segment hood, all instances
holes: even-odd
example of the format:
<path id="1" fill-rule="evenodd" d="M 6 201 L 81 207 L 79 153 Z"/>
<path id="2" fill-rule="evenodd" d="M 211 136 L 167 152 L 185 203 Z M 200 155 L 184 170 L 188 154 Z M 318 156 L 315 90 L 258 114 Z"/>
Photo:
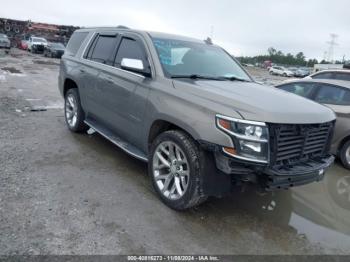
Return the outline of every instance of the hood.
<path id="1" fill-rule="evenodd" d="M 10 40 L 7 38 L 0 38 L 0 42 L 3 42 L 10 43 Z"/>
<path id="2" fill-rule="evenodd" d="M 189 80 L 173 80 L 174 85 L 180 92 L 185 92 L 192 96 L 190 99 L 195 103 L 196 97 L 230 107 L 241 115 L 244 119 L 264 122 L 275 123 L 306 124 L 307 123 L 322 123 L 334 120 L 335 118 L 333 111 L 326 107 L 310 100 L 273 87 L 269 87 L 252 82 L 226 81 L 196 80 Z M 215 107 L 210 109 L 215 111 Z M 223 112 L 216 112 L 219 114 Z"/>
<path id="3" fill-rule="evenodd" d="M 62 48 L 58 48 L 52 47 L 50 48 L 55 51 L 60 51 L 64 52 L 66 50 Z"/>
<path id="4" fill-rule="evenodd" d="M 33 41 L 32 44 L 37 45 L 42 45 L 47 46 L 47 43 L 43 42 L 37 42 Z"/>

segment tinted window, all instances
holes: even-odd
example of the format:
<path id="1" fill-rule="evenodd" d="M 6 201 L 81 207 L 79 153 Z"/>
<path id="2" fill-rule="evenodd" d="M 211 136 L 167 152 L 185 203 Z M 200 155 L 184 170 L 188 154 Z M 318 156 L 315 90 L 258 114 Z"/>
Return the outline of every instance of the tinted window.
<path id="1" fill-rule="evenodd" d="M 293 83 L 285 85 L 284 85 L 278 88 L 298 95 L 305 97 L 309 97 L 311 94 L 314 88 L 314 84 L 310 83 Z"/>
<path id="2" fill-rule="evenodd" d="M 350 92 L 349 90 L 338 87 L 335 86 L 322 84 L 316 96 L 315 100 L 318 102 L 326 104 L 345 105 L 350 105 Z"/>
<path id="3" fill-rule="evenodd" d="M 69 41 L 66 49 L 65 54 L 72 56 L 74 56 L 77 52 L 79 49 L 83 41 L 84 41 L 88 34 L 88 32 L 74 32 Z"/>
<path id="4" fill-rule="evenodd" d="M 121 64 L 121 60 L 124 58 L 137 59 L 142 60 L 145 64 L 145 55 L 142 48 L 138 42 L 132 39 L 127 38 L 123 38 L 120 45 L 115 61 L 115 66 L 119 68 Z"/>
<path id="5" fill-rule="evenodd" d="M 345 73 L 338 72 L 334 73 L 334 79 L 341 80 L 350 81 L 350 71 L 349 73 Z"/>
<path id="6" fill-rule="evenodd" d="M 333 73 L 329 72 L 323 72 L 325 73 L 320 73 L 313 76 L 311 77 L 314 79 L 332 79 L 333 77 Z"/>
<path id="7" fill-rule="evenodd" d="M 116 44 L 116 36 L 99 36 L 96 43 L 92 53 L 91 56 L 91 60 L 102 63 L 108 64 L 112 64 L 111 60 L 111 56 L 115 48 Z"/>

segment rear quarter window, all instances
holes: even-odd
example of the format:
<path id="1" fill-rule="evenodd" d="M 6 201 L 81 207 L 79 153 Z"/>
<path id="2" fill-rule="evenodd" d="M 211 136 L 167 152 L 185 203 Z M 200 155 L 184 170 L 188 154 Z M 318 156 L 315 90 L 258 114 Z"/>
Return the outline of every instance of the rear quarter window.
<path id="1" fill-rule="evenodd" d="M 332 79 L 333 77 L 333 73 L 331 72 L 322 72 L 317 74 L 311 77 L 314 79 Z"/>
<path id="2" fill-rule="evenodd" d="M 75 32 L 71 37 L 66 48 L 65 53 L 67 55 L 71 56 L 75 56 L 79 49 L 83 41 L 84 41 L 88 34 L 88 32 Z"/>
<path id="3" fill-rule="evenodd" d="M 350 81 L 350 72 L 348 73 L 344 73 L 338 72 L 334 74 L 334 79 L 348 81 Z"/>

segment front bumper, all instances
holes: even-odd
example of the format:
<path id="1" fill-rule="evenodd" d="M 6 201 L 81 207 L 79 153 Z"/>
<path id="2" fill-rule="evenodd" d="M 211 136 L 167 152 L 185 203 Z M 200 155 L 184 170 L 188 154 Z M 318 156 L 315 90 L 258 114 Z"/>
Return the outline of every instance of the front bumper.
<path id="1" fill-rule="evenodd" d="M 265 175 L 263 183 L 266 190 L 271 191 L 271 190 L 282 189 L 307 184 L 313 182 L 322 180 L 326 171 L 333 163 L 335 158 L 331 155 L 322 158 L 312 159 L 307 161 L 298 163 L 298 164 L 291 166 L 283 166 L 279 168 L 267 168 L 264 173 Z"/>
<path id="2" fill-rule="evenodd" d="M 297 163 L 297 164 L 288 166 L 272 167 L 267 165 L 257 164 L 250 162 L 239 161 L 227 156 L 220 152 L 215 152 L 216 167 L 223 173 L 231 175 L 233 182 L 238 183 L 246 182 L 257 183 L 266 191 L 271 191 L 281 189 L 285 189 L 306 184 L 313 182 L 322 180 L 327 169 L 334 162 L 334 158 L 331 154 L 321 158 L 310 159 L 306 161 Z"/>
<path id="3" fill-rule="evenodd" d="M 0 42 L 0 48 L 3 48 L 10 49 L 11 46 L 10 43 L 4 42 Z"/>
<path id="4" fill-rule="evenodd" d="M 44 52 L 44 47 L 45 49 L 44 45 L 32 45 L 32 49 L 37 52 Z"/>

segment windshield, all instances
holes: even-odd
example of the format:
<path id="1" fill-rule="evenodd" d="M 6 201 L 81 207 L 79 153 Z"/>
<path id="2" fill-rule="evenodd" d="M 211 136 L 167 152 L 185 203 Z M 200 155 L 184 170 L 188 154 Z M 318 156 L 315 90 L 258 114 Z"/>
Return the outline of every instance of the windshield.
<path id="1" fill-rule="evenodd" d="M 251 81 L 251 79 L 247 74 L 233 58 L 222 49 L 216 46 L 209 45 L 204 43 L 161 38 L 153 38 L 153 42 L 158 54 L 159 59 L 161 63 L 166 76 L 170 77 L 195 75 L 209 77 L 236 77 L 244 80 Z"/>
<path id="2" fill-rule="evenodd" d="M 45 39 L 41 38 L 32 38 L 33 42 L 35 42 L 46 43 L 47 41 Z"/>
<path id="3" fill-rule="evenodd" d="M 51 43 L 50 45 L 55 48 L 64 49 L 65 48 L 63 44 L 61 43 Z"/>

